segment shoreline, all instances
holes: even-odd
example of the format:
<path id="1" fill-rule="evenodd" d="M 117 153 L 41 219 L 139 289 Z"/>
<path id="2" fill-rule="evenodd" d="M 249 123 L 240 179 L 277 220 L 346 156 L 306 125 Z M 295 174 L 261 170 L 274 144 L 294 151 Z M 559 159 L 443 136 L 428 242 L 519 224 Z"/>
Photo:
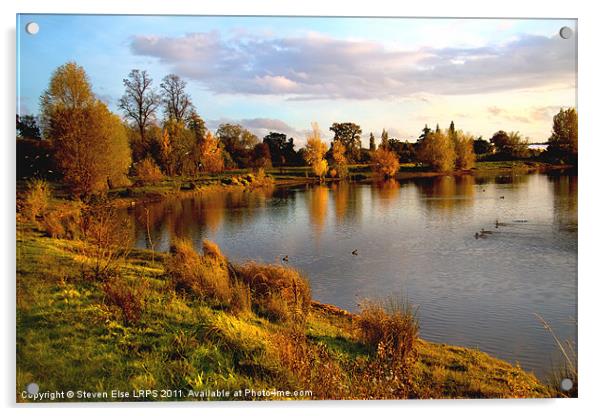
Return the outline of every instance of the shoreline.
<path id="1" fill-rule="evenodd" d="M 282 177 L 283 173 L 278 173 L 275 168 L 268 172 L 271 176 L 272 182 L 257 185 L 249 184 L 227 184 L 223 181 L 233 177 L 243 177 L 253 175 L 249 172 L 241 173 L 237 171 L 227 172 L 216 178 L 181 180 L 181 186 L 177 189 L 171 189 L 167 186 L 156 185 L 152 186 L 132 186 L 109 191 L 114 207 L 125 208 L 157 202 L 173 198 L 188 198 L 208 192 L 237 190 L 248 191 L 264 188 L 285 188 L 306 185 L 315 185 L 341 182 L 348 179 L 336 178 L 324 178 L 322 182 L 313 176 Z M 414 167 L 410 170 L 404 170 L 403 166 L 393 179 L 402 181 L 406 180 L 447 176 L 462 176 L 466 175 L 479 176 L 514 173 L 541 173 L 566 170 L 576 171 L 576 167 L 572 165 L 563 165 L 529 161 L 511 162 L 504 161 L 500 162 L 478 162 L 475 168 L 468 170 L 457 170 L 449 172 L 421 171 Z M 361 170 L 353 169 L 348 180 L 352 183 L 369 184 L 377 182 L 381 180 L 368 170 L 369 165 L 362 165 Z"/>
<path id="2" fill-rule="evenodd" d="M 253 313 L 247 317 L 211 307 L 205 300 L 178 296 L 161 288 L 168 287 L 169 277 L 164 274 L 164 264 L 169 254 L 134 248 L 120 268 L 120 276 L 133 284 L 152 288 L 148 296 L 165 306 L 156 310 L 150 303 L 144 310 L 142 327 L 123 325 L 119 317 L 102 306 L 102 285 L 75 277 L 65 277 L 63 269 L 54 270 L 58 265 L 73 264 L 67 269 L 75 273 L 81 261 L 77 241 L 47 237 L 29 226 L 17 223 L 17 312 L 18 356 L 17 379 L 25 382 L 28 377 L 37 373 L 36 368 L 54 368 L 43 377 L 46 385 L 65 386 L 62 376 L 53 379 L 53 374 L 71 374 L 71 354 L 77 354 L 91 342 L 103 351 L 107 349 L 118 355 L 113 359 L 122 362 L 105 383 L 118 385 L 130 383 L 119 368 L 136 364 L 142 357 L 120 354 L 118 345 L 129 339 L 130 348 L 145 350 L 158 342 L 156 336 L 170 344 L 173 331 L 189 331 L 200 322 L 207 322 L 218 331 L 226 345 L 236 345 L 255 357 L 254 348 L 264 343 L 259 339 L 279 339 L 280 334 L 289 331 L 288 324 L 273 323 Z M 474 348 L 430 342 L 417 337 L 417 359 L 414 370 L 418 390 L 422 398 L 513 397 L 549 397 L 553 394 L 533 373 Z M 357 340 L 354 324 L 358 315 L 333 305 L 311 299 L 305 332 L 309 345 L 322 345 L 334 354 L 331 358 L 336 365 L 346 366 L 347 360 L 364 357 L 369 353 Z M 55 316 L 41 328 L 29 323 L 41 313 L 47 317 Z M 64 367 L 52 358 L 59 350 L 65 353 Z M 71 340 L 68 345 L 51 341 L 58 334 Z M 88 352 L 91 359 L 104 361 L 102 353 Z M 230 354 L 228 347 L 218 347 L 219 354 Z M 156 334 L 149 338 L 146 334 L 149 330 Z M 93 325 L 81 325 L 85 322 L 97 322 Z M 86 370 L 95 374 L 94 366 Z M 44 349 L 32 348 L 44 344 Z M 216 377 L 223 371 L 216 369 Z M 450 386 L 445 380 L 454 380 Z"/>

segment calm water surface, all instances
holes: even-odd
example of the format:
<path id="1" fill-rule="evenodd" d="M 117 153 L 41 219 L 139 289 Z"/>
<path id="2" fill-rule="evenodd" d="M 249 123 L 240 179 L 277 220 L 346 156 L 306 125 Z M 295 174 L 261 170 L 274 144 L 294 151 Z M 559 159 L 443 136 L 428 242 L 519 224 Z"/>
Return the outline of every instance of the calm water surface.
<path id="1" fill-rule="evenodd" d="M 378 184 L 337 184 L 265 191 L 219 193 L 150 205 L 151 234 L 157 250 L 167 251 L 173 236 L 190 236 L 198 246 L 205 237 L 214 240 L 230 258 L 236 261 L 249 259 L 277 263 L 285 255 L 289 255 L 289 264 L 302 270 L 311 282 L 314 299 L 355 311 L 361 298 L 402 295 L 418 306 L 421 337 L 431 341 L 475 347 L 544 376 L 556 351 L 553 340 L 533 314 L 538 313 L 548 321 L 561 339 L 576 341 L 577 275 L 577 177 L 565 174 L 523 174 L 482 177 L 467 176 L 427 178 Z M 147 247 L 146 214 L 142 207 L 129 212 L 136 221 L 136 246 Z M 483 229 L 493 231 L 485 238 L 475 239 L 474 233 Z M 495 227 L 496 220 L 506 225 Z M 355 248 L 358 256 L 350 255 Z"/>

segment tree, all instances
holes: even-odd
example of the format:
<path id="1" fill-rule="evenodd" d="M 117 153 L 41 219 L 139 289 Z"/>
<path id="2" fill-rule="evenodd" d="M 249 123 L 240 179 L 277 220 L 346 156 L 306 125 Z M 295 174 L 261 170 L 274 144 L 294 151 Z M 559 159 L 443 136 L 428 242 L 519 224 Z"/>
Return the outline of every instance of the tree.
<path id="1" fill-rule="evenodd" d="M 456 160 L 456 156 L 453 142 L 446 133 L 440 131 L 438 132 L 429 132 L 423 140 L 417 153 L 417 157 L 420 162 L 428 165 L 435 170 L 443 172 L 452 171 L 454 168 Z"/>
<path id="2" fill-rule="evenodd" d="M 73 62 L 69 62 L 55 69 L 48 88 L 41 97 L 42 116 L 45 124 L 45 133 L 52 142 L 56 152 L 56 160 L 66 183 L 75 194 L 86 196 L 104 190 L 109 186 L 118 184 L 125 181 L 125 175 L 131 163 L 131 154 L 125 130 L 119 118 L 110 112 L 106 105 L 95 97 L 84 69 Z"/>
<path id="3" fill-rule="evenodd" d="M 323 158 L 327 151 L 327 145 L 321 140 L 319 127 L 317 123 L 313 121 L 312 126 L 312 130 L 308 136 L 305 148 L 304 157 L 307 164 L 311 166 L 314 173 L 317 176 L 322 180 L 327 172 L 328 166 L 327 161 Z"/>
<path id="4" fill-rule="evenodd" d="M 359 160 L 361 147 L 361 135 L 362 131 L 360 126 L 354 123 L 348 122 L 343 123 L 333 123 L 330 129 L 335 135 L 333 141 L 341 141 L 346 148 L 346 152 L 350 161 L 355 162 Z"/>
<path id="5" fill-rule="evenodd" d="M 272 165 L 275 166 L 294 165 L 298 163 L 298 156 L 294 149 L 294 140 L 292 137 L 288 139 L 285 133 L 271 132 L 263 138 L 263 143 L 268 145 L 272 161 Z"/>
<path id="6" fill-rule="evenodd" d="M 272 167 L 270 150 L 268 144 L 261 142 L 263 143 L 258 143 L 254 146 L 252 154 L 252 164 L 253 168 L 258 169 L 262 168 L 264 169 Z"/>
<path id="7" fill-rule="evenodd" d="M 238 124 L 232 124 L 226 123 L 220 125 L 217 130 L 216 134 L 225 149 L 235 162 L 238 167 L 249 167 L 252 157 L 252 150 L 258 142 L 258 138 L 249 131 Z"/>
<path id="8" fill-rule="evenodd" d="M 152 78 L 144 71 L 133 69 L 126 78 L 122 80 L 125 87 L 125 93 L 120 99 L 118 105 L 128 119 L 132 120 L 138 131 L 142 145 L 146 147 L 146 131 L 148 127 L 154 119 L 156 111 L 160 104 L 161 98 L 157 92 L 152 87 Z"/>
<path id="9" fill-rule="evenodd" d="M 396 173 L 399 169 L 400 164 L 397 156 L 394 152 L 382 146 L 381 146 L 373 153 L 372 160 L 372 168 L 375 173 L 386 178 L 394 178 Z"/>
<path id="10" fill-rule="evenodd" d="M 461 131 L 452 130 L 453 122 L 448 131 L 450 138 L 454 144 L 454 148 L 456 156 L 456 168 L 464 170 L 471 169 L 475 166 L 476 157 L 473 146 L 474 138 L 471 136 Z"/>
<path id="11" fill-rule="evenodd" d="M 494 147 L 498 158 L 519 158 L 527 156 L 528 152 L 528 142 L 517 132 L 506 133 L 505 131 L 500 130 L 494 134 L 490 140 Z"/>
<path id="12" fill-rule="evenodd" d="M 375 138 L 372 132 L 370 133 L 369 144 L 369 149 L 371 152 L 375 150 L 376 150 L 375 139 Z"/>
<path id="13" fill-rule="evenodd" d="M 388 133 L 384 128 L 381 134 L 381 140 L 380 147 L 384 149 L 388 149 L 389 147 L 389 140 Z"/>
<path id="14" fill-rule="evenodd" d="M 41 132 L 36 119 L 33 115 L 25 115 L 21 116 L 17 115 L 16 118 L 16 124 L 17 134 L 19 138 L 28 139 L 41 140 Z"/>
<path id="15" fill-rule="evenodd" d="M 201 118 L 194 108 L 191 108 L 189 116 L 187 122 L 187 127 L 194 135 L 196 144 L 200 144 L 205 137 L 207 132 L 205 121 Z"/>
<path id="16" fill-rule="evenodd" d="M 575 108 L 569 108 L 565 110 L 562 109 L 554 116 L 552 134 L 549 139 L 549 143 L 548 152 L 555 157 L 564 159 L 573 163 L 577 162 L 578 150 L 578 116 Z"/>
<path id="17" fill-rule="evenodd" d="M 201 167 L 202 171 L 210 173 L 218 173 L 224 171 L 224 160 L 222 150 L 219 145 L 219 141 L 209 132 L 207 132 L 205 137 L 200 145 L 200 151 Z"/>
<path id="18" fill-rule="evenodd" d="M 390 150 L 397 154 L 400 163 L 406 163 L 415 161 L 416 157 L 416 152 L 414 144 L 408 142 L 407 140 L 403 142 L 397 139 L 391 138 L 393 139 L 389 139 L 389 150 Z"/>
<path id="19" fill-rule="evenodd" d="M 178 122 L 184 122 L 188 117 L 190 112 L 193 108 L 190 96 L 185 91 L 187 83 L 178 76 L 174 74 L 170 74 L 164 77 L 160 86 L 162 93 L 162 99 L 165 106 L 166 119 L 172 119 Z"/>
<path id="20" fill-rule="evenodd" d="M 345 155 L 346 149 L 342 142 L 338 141 L 334 141 L 332 147 L 333 168 L 334 172 L 333 176 L 337 176 L 341 178 L 347 177 L 348 173 L 348 164 L 347 159 Z"/>
<path id="21" fill-rule="evenodd" d="M 491 143 L 481 137 L 477 138 L 479 139 L 474 140 L 473 145 L 473 149 L 475 154 L 479 155 L 491 153 L 492 147 Z"/>

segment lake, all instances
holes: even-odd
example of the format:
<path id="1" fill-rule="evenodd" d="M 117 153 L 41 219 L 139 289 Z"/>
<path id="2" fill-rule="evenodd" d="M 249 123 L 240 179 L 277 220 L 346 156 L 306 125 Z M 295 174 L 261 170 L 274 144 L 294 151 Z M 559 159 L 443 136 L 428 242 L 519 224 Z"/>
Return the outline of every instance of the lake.
<path id="1" fill-rule="evenodd" d="M 418 307 L 421 337 L 431 341 L 474 347 L 544 376 L 556 351 L 553 339 L 533 314 L 538 313 L 550 323 L 560 339 L 577 342 L 577 176 L 565 173 L 484 175 L 445 176 L 370 184 L 339 183 L 255 191 L 211 192 L 201 196 L 165 201 L 149 205 L 148 220 L 156 250 L 167 251 L 173 236 L 190 236 L 199 248 L 203 238 L 208 238 L 219 244 L 225 254 L 235 261 L 250 259 L 266 262 L 280 262 L 286 254 L 290 265 L 301 270 L 311 282 L 313 298 L 356 312 L 361 299 L 402 296 Z M 135 221 L 137 247 L 148 248 L 146 212 L 142 206 L 128 212 Z M 483 238 L 474 238 L 481 228 L 492 232 Z"/>

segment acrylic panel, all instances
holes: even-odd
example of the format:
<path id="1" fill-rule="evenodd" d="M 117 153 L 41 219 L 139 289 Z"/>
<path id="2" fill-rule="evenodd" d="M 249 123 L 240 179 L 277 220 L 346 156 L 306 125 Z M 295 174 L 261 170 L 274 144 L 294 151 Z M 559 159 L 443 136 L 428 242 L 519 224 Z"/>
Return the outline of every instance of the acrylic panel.
<path id="1" fill-rule="evenodd" d="M 17 14 L 17 150 L 16 401 L 24 402 L 401 399 L 577 397 L 577 352 L 577 21 L 573 19 L 497 19 L 103 15 Z"/>

